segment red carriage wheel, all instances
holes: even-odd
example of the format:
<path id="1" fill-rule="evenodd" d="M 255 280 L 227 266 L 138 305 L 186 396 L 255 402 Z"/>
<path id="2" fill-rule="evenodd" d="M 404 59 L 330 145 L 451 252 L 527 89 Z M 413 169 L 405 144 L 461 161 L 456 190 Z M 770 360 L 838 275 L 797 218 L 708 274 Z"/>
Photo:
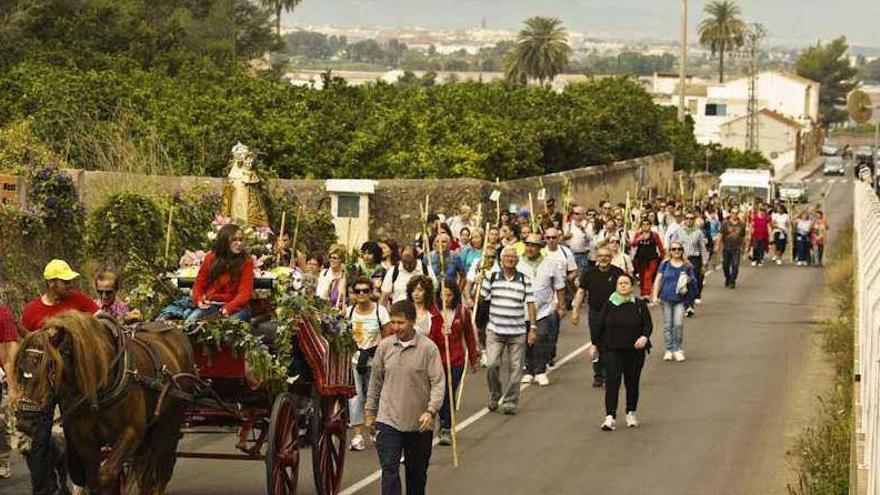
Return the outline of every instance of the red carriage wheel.
<path id="1" fill-rule="evenodd" d="M 346 437 L 348 425 L 348 399 L 344 396 L 321 396 L 314 392 L 313 397 L 313 409 L 311 430 L 312 440 L 312 461 L 316 488 L 319 495 L 335 495 L 339 492 L 342 481 L 344 465 L 344 459 L 347 448 Z"/>
<path id="2" fill-rule="evenodd" d="M 298 477 L 299 455 L 297 440 L 298 430 L 297 419 L 293 396 L 288 393 L 282 393 L 276 397 L 271 414 L 266 455 L 267 489 L 267 495 L 296 495 L 297 491 Z"/>

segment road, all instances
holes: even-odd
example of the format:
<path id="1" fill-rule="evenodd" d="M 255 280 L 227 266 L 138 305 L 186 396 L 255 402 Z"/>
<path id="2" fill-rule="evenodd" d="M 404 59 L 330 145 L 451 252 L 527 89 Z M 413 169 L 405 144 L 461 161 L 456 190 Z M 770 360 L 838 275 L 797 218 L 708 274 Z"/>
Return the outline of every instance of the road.
<path id="1" fill-rule="evenodd" d="M 523 494 L 581 494 L 585 493 L 673 495 L 700 494 L 785 494 L 783 473 L 789 468 L 784 454 L 791 445 L 793 395 L 818 388 L 817 384 L 803 382 L 817 307 L 823 288 L 823 269 L 796 267 L 791 264 L 753 268 L 744 263 L 736 290 L 724 289 L 719 271 L 708 276 L 704 302 L 695 318 L 685 321 L 686 363 L 662 363 L 660 351 L 650 355 L 643 374 L 639 429 L 603 432 L 598 428 L 603 416 L 603 391 L 591 388 L 590 360 L 584 351 L 587 335 L 585 328 L 574 329 L 566 320 L 559 344 L 564 363 L 552 373 L 550 387 L 531 386 L 523 393 L 520 413 L 510 417 L 485 412 L 485 372 L 468 379 L 459 423 L 467 426 L 458 434 L 461 467 L 453 469 L 448 447 L 435 447 L 429 474 L 428 493 L 458 495 L 474 493 Z M 265 476 L 262 462 L 179 460 L 169 494 L 263 493 Z M 843 178 L 810 177 L 811 201 L 818 201 L 823 192 L 829 192 L 826 208 L 832 229 L 831 243 L 852 208 L 850 173 Z M 379 493 L 375 450 L 347 455 L 344 493 Z M 229 434 L 185 436 L 185 447 L 230 452 L 235 442 Z M 0 483 L 3 494 L 23 495 L 29 492 L 24 465 L 17 459 L 13 480 Z M 308 456 L 302 460 L 300 472 L 301 493 L 314 493 Z M 654 309 L 654 348 L 662 349 L 662 319 Z"/>

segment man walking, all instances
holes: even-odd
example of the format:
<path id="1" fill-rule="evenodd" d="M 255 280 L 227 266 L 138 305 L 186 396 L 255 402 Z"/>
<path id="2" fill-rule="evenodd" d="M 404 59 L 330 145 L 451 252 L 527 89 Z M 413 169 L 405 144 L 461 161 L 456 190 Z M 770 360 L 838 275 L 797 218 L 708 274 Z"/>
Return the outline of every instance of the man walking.
<path id="1" fill-rule="evenodd" d="M 531 280 L 535 298 L 537 326 L 537 337 L 534 345 L 529 345 L 526 351 L 526 370 L 521 382 L 530 384 L 533 380 L 540 386 L 550 385 L 546 370 L 551 355 L 552 335 L 554 327 L 558 327 L 558 323 L 565 310 L 565 299 L 566 275 L 562 265 L 546 257 L 541 251 L 545 244 L 538 234 L 530 234 L 525 240 L 525 256 L 518 261 L 517 270 L 525 275 Z"/>
<path id="2" fill-rule="evenodd" d="M 579 287 L 572 305 L 572 325 L 577 326 L 579 322 L 579 310 L 586 294 L 588 298 L 588 324 L 592 342 L 597 346 L 598 352 L 593 358 L 593 372 L 594 376 L 593 387 L 600 388 L 604 386 L 605 376 L 605 365 L 602 354 L 602 349 L 598 347 L 599 343 L 594 337 L 597 333 L 602 308 L 616 289 L 618 277 L 624 274 L 623 270 L 611 264 L 611 252 L 605 246 L 597 251 L 597 265 L 591 268 L 582 274 L 579 283 Z"/>
<path id="3" fill-rule="evenodd" d="M 723 266 L 723 270 L 725 277 L 725 287 L 736 289 L 736 280 L 738 276 L 739 265 L 746 235 L 746 228 L 739 216 L 739 210 L 735 207 L 725 219 L 721 227 L 721 232 L 716 245 L 716 250 L 722 250 Z"/>
<path id="4" fill-rule="evenodd" d="M 434 418 L 442 405 L 445 392 L 445 381 L 439 349 L 431 340 L 415 331 L 416 309 L 412 302 L 401 301 L 392 305 L 390 312 L 390 324 L 395 333 L 379 342 L 374 358 L 365 407 L 365 427 L 369 430 L 376 429 L 376 447 L 382 471 L 381 494 L 386 495 L 398 495 L 402 493 L 399 472 L 400 458 L 405 457 L 406 495 L 424 495 L 427 478 L 427 471 L 431 454 Z"/>
<path id="5" fill-rule="evenodd" d="M 427 275 L 428 271 L 420 260 L 416 259 L 416 250 L 415 246 L 409 245 L 401 247 L 400 254 L 400 261 L 391 269 L 387 271 L 381 286 L 381 301 L 383 305 L 387 306 L 407 299 L 406 288 L 409 280 L 416 275 Z"/>
<path id="6" fill-rule="evenodd" d="M 41 329 L 45 320 L 68 310 L 75 310 L 87 313 L 96 313 L 100 308 L 86 294 L 71 289 L 73 282 L 80 276 L 65 261 L 56 259 L 49 262 L 44 269 L 44 279 L 47 287 L 44 294 L 26 304 L 21 315 L 23 328 L 30 333 Z M 24 455 L 31 474 L 32 491 L 36 495 L 52 495 L 58 493 L 66 493 L 65 479 L 55 468 L 62 462 L 63 454 L 52 438 L 51 431 L 54 409 L 54 405 L 50 410 L 27 412 L 34 425 L 30 451 Z"/>
<path id="7" fill-rule="evenodd" d="M 686 258 L 693 267 L 696 278 L 694 303 L 698 305 L 702 303 L 701 296 L 703 284 L 704 271 L 704 267 L 708 262 L 709 254 L 707 246 L 707 241 L 704 231 L 696 226 L 694 212 L 690 211 L 684 215 L 684 224 L 672 234 L 671 241 L 677 241 L 681 243 L 684 248 Z M 695 312 L 693 305 L 689 305 L 686 309 L 686 315 L 689 317 L 693 316 Z"/>
<path id="8" fill-rule="evenodd" d="M 544 250 L 544 256 L 551 260 L 555 261 L 561 265 L 566 274 L 566 289 L 563 300 L 564 305 L 563 309 L 570 309 L 573 298 L 576 291 L 577 280 L 579 275 L 578 268 L 572 252 L 568 246 L 561 244 L 561 231 L 555 228 L 548 228 L 543 235 L 546 242 L 546 246 Z M 561 320 L 561 317 L 554 320 L 550 330 L 550 355 L 547 365 L 551 370 L 555 365 L 555 360 L 557 352 L 557 346 Z"/>
<path id="9" fill-rule="evenodd" d="M 500 370 L 501 360 L 505 350 L 509 353 L 510 378 L 503 396 L 504 402 L 502 409 L 503 414 L 515 414 L 518 404 L 526 344 L 533 345 L 537 338 L 536 308 L 531 280 L 516 269 L 519 259 L 515 246 L 508 246 L 503 249 L 501 257 L 501 271 L 485 276 L 481 288 L 481 298 L 489 302 L 489 321 L 487 325 L 487 377 L 490 395 L 488 405 L 489 411 L 496 411 L 502 398 L 502 385 L 500 379 Z"/>
<path id="10" fill-rule="evenodd" d="M 579 273 L 583 273 L 589 265 L 589 249 L 593 233 L 589 231 L 589 226 L 585 217 L 585 209 L 581 206 L 575 206 L 572 211 L 571 218 L 569 222 L 565 224 L 563 228 L 564 234 L 564 239 L 573 253 L 578 269 Z"/>

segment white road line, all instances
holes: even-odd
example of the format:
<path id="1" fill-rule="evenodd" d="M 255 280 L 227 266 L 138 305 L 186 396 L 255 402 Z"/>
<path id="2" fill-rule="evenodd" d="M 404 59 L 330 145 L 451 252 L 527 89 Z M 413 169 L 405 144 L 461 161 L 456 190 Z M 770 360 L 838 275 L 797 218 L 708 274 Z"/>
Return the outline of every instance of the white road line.
<path id="1" fill-rule="evenodd" d="M 339 495 L 351 495 L 356 493 L 381 479 L 381 469 L 379 469 L 357 482 L 339 492 Z M 456 433 L 458 433 L 489 414 L 489 408 L 485 407 L 466 419 L 456 426 Z M 590 347 L 589 341 L 561 359 L 554 370 L 548 370 L 548 374 L 551 374 L 573 359 L 582 354 Z M 521 391 L 531 387 L 531 384 L 526 384 L 521 386 Z M 432 447 L 436 447 L 439 441 L 436 437 L 432 443 Z"/>

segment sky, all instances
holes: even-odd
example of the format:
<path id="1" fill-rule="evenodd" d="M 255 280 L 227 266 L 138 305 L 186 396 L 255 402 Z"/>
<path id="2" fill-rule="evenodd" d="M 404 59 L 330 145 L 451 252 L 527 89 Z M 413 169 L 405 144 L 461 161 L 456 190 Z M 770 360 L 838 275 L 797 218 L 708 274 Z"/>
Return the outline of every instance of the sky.
<path id="1" fill-rule="evenodd" d="M 533 15 L 558 16 L 568 28 L 596 38 L 673 40 L 678 38 L 681 0 L 385 0 L 303 0 L 299 7 L 285 18 L 285 25 L 313 25 L 356 26 L 454 28 L 478 27 L 483 17 L 490 28 L 517 30 L 525 19 Z M 810 44 L 845 34 L 852 45 L 880 47 L 880 0 L 737 0 L 746 21 L 763 23 L 770 33 L 770 42 L 795 46 Z M 702 9 L 710 0 L 689 0 L 689 31 L 694 37 L 698 23 L 703 18 Z"/>

